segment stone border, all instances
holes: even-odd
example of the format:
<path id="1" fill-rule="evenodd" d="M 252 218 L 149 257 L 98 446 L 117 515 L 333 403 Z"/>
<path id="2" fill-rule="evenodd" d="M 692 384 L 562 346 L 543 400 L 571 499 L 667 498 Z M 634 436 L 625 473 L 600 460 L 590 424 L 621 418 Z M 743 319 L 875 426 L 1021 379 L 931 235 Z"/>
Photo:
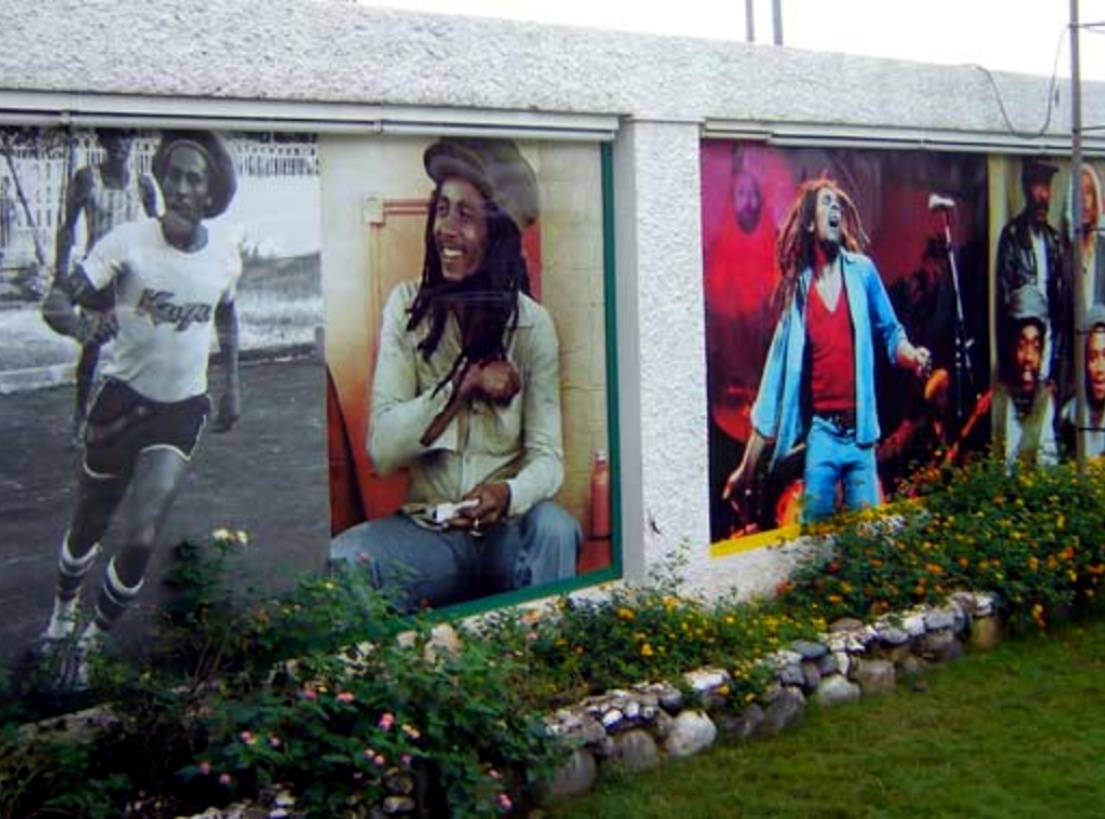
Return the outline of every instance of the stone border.
<path id="1" fill-rule="evenodd" d="M 689 757 L 710 748 L 722 734 L 744 742 L 801 726 L 810 698 L 825 708 L 892 691 L 900 681 L 916 680 L 930 667 L 960 659 L 968 648 L 990 652 L 1001 640 L 1003 631 L 992 594 L 957 591 L 943 606 L 922 606 L 882 617 L 868 625 L 854 619 L 837 620 L 815 641 L 798 641 L 757 661 L 772 668 L 767 690 L 740 711 L 732 701 L 733 678 L 725 668 L 702 668 L 683 674 L 682 687 L 667 682 L 647 682 L 587 698 L 574 706 L 557 710 L 545 720 L 551 732 L 577 746 L 546 788 L 550 800 L 583 794 L 591 790 L 603 768 L 633 773 L 655 768 L 665 760 Z M 253 804 L 235 804 L 221 810 L 213 808 L 190 819 L 299 819 L 292 795 L 284 792 L 267 809 Z M 414 817 L 416 809 L 409 779 L 400 777 L 382 803 L 364 816 Z"/>
<path id="2" fill-rule="evenodd" d="M 765 693 L 739 712 L 731 702 L 732 677 L 725 669 L 705 668 L 684 674 L 684 690 L 669 683 L 647 683 L 589 698 L 574 707 L 558 710 L 548 721 L 551 731 L 579 744 L 569 760 L 558 770 L 548 790 L 551 798 L 583 794 L 592 788 L 602 767 L 634 772 L 652 768 L 669 758 L 688 757 L 711 747 L 722 733 L 742 741 L 772 735 L 803 724 L 808 699 L 828 707 L 891 691 L 902 680 L 916 679 L 931 665 L 947 663 L 963 656 L 966 646 L 987 652 L 1000 642 L 1002 630 L 991 594 L 958 592 L 940 607 L 919 607 L 881 618 L 870 626 L 851 619 L 835 621 L 817 641 L 797 641 L 759 661 L 772 667 L 772 677 Z"/>

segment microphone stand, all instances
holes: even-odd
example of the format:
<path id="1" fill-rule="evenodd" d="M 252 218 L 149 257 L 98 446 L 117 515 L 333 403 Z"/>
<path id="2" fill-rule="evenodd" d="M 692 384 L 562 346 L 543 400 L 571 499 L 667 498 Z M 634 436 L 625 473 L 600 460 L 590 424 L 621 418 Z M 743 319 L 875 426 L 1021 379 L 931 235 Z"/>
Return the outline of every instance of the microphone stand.
<path id="1" fill-rule="evenodd" d="M 953 397 L 956 426 L 957 431 L 961 428 L 966 416 L 965 403 L 967 397 L 974 401 L 973 376 L 973 363 L 971 359 L 971 352 L 974 342 L 967 337 L 967 330 L 964 315 L 958 271 L 951 231 L 951 215 L 950 208 L 942 207 L 945 241 L 956 304 L 955 343 L 955 376 Z"/>

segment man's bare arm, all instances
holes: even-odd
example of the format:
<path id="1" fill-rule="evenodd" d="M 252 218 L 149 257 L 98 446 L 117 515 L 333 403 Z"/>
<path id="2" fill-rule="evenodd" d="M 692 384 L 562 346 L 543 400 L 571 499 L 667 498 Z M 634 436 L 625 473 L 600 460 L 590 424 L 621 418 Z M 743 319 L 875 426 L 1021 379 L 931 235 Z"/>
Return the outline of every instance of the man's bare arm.
<path id="1" fill-rule="evenodd" d="M 97 312 L 98 292 L 81 269 L 77 268 L 71 275 L 55 279 L 42 304 L 41 313 L 48 326 L 57 333 L 73 338 L 82 345 L 93 344 L 103 344 L 115 335 L 117 327 L 113 312 Z M 78 312 L 77 307 L 91 308 L 85 312 Z"/>

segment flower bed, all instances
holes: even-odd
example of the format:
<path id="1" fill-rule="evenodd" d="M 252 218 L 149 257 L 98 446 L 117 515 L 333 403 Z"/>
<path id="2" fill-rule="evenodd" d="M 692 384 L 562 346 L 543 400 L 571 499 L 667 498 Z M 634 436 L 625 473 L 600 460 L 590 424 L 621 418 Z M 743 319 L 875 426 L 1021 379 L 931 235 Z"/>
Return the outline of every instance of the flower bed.
<path id="1" fill-rule="evenodd" d="M 548 796 L 585 790 L 603 765 L 639 769 L 710 746 L 721 732 L 744 738 L 773 733 L 799 723 L 809 699 L 829 705 L 879 691 L 961 654 L 966 643 L 986 647 L 999 637 L 999 619 L 1019 629 L 1046 627 L 1049 615 L 1091 606 L 1105 565 L 1100 537 L 1105 530 L 1105 504 L 1099 468 L 1084 477 L 1067 468 L 1011 475 L 986 463 L 966 472 L 936 475 L 943 491 L 918 504 L 838 522 L 808 549 L 808 558 L 772 601 L 700 600 L 679 595 L 678 564 L 640 587 L 614 586 L 596 594 L 562 598 L 544 614 L 505 610 L 454 630 L 426 618 L 400 620 L 355 576 L 307 579 L 289 599 L 240 609 L 231 606 L 220 557 L 233 543 L 180 551 L 179 598 L 165 615 L 167 656 L 137 678 L 119 666 L 100 670 L 100 694 L 127 707 L 83 743 L 55 743 L 40 731 L 32 741 L 0 743 L 0 817 L 60 806 L 85 817 L 185 815 L 203 804 L 231 804 L 276 816 L 471 815 L 519 814 Z M 239 808 L 214 808 L 205 815 L 242 815 Z M 22 792 L 9 788 L 14 782 L 32 782 Z"/>

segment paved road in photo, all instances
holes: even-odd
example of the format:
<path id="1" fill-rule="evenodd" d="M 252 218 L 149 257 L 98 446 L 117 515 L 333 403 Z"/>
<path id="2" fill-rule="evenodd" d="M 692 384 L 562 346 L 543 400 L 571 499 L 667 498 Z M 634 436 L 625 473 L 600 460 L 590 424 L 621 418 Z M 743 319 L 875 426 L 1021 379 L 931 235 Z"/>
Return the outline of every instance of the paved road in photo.
<path id="1" fill-rule="evenodd" d="M 120 627 L 124 639 L 133 642 L 150 625 L 171 546 L 186 538 L 208 538 L 213 529 L 224 526 L 246 530 L 251 539 L 238 564 L 247 584 L 266 589 L 289 588 L 300 573 L 324 569 L 329 537 L 325 419 L 325 370 L 314 358 L 306 357 L 283 361 L 242 362 L 243 417 L 229 434 L 206 434 L 175 505 L 138 606 L 127 615 Z M 0 665 L 11 670 L 45 623 L 50 611 L 57 553 L 73 503 L 80 453 L 68 443 L 74 386 L 68 385 L 0 396 Z M 120 520 L 118 514 L 103 545 L 109 554 L 119 547 Z M 86 584 L 85 601 L 90 601 L 98 589 L 99 567 Z M 214 368 L 209 379 L 214 390 L 221 384 L 221 374 Z"/>

